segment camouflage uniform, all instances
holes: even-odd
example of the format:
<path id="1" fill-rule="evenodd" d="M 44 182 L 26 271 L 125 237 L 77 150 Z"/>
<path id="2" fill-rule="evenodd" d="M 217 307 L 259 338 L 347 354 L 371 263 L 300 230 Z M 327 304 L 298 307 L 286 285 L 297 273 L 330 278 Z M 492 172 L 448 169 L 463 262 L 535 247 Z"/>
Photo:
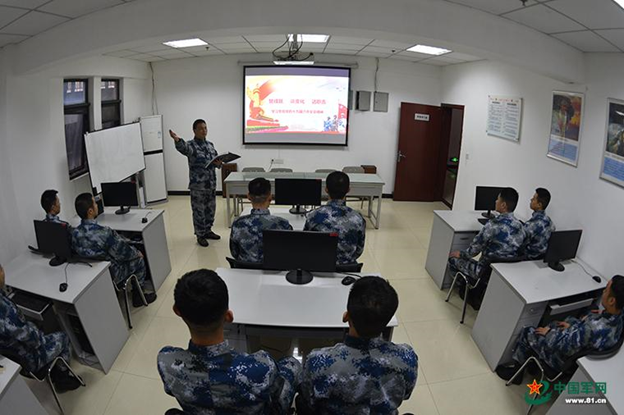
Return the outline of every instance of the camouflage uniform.
<path id="1" fill-rule="evenodd" d="M 307 358 L 297 405 L 298 412 L 304 414 L 398 414 L 397 410 L 403 401 L 409 398 L 416 384 L 418 368 L 418 358 L 411 346 L 403 344 L 399 345 L 386 341 L 381 338 L 364 339 L 347 336 L 344 343 L 330 347 L 313 350 Z"/>
<path id="2" fill-rule="evenodd" d="M 457 272 L 461 272 L 465 275 L 476 279 L 483 266 L 484 261 L 492 257 L 505 258 L 512 258 L 518 255 L 525 239 L 525 231 L 521 222 L 515 218 L 512 212 L 501 214 L 488 221 L 474 239 L 469 247 L 465 250 L 460 252 L 460 258 L 449 258 L 449 263 L 450 269 L 453 275 Z M 479 262 L 472 258 L 481 252 L 481 257 Z"/>
<path id="3" fill-rule="evenodd" d="M 305 231 L 332 232 L 338 233 L 339 239 L 337 253 L 337 264 L 344 264 L 355 263 L 363 252 L 365 243 L 365 232 L 366 224 L 360 213 L 355 211 L 346 205 L 345 200 L 329 200 L 327 204 L 313 211 L 308 214 L 304 228 Z"/>
<path id="4" fill-rule="evenodd" d="M 530 219 L 523 225 L 526 233 L 526 244 L 525 252 L 527 257 L 532 260 L 537 259 L 543 256 L 547 249 L 550 236 L 555 231 L 555 227 L 551 219 L 546 214 L 544 211 L 535 211 Z"/>
<path id="5" fill-rule="evenodd" d="M 89 220 L 83 219 L 80 225 L 72 231 L 72 245 L 73 249 L 79 256 L 109 261 L 111 262 L 111 272 L 115 285 L 124 281 L 133 274 L 136 275 L 141 286 L 144 285 L 146 274 L 146 268 L 144 260 L 139 251 L 133 247 L 115 231 L 108 227 L 99 225 L 95 220 Z"/>
<path id="6" fill-rule="evenodd" d="M 571 325 L 565 329 L 557 327 L 557 322 L 552 322 L 547 326 L 551 328 L 546 335 L 535 334 L 535 327 L 525 327 L 519 335 L 518 342 L 513 353 L 513 359 L 521 364 L 525 362 L 527 358 L 534 354 L 555 370 L 561 370 L 566 359 L 578 352 L 587 348 L 598 351 L 610 348 L 617 342 L 622 334 L 624 323 L 624 318 L 622 314 L 612 315 L 606 312 L 594 313 L 590 312 L 581 319 L 569 317 L 564 320 Z"/>
<path id="7" fill-rule="evenodd" d="M 211 231 L 214 221 L 216 206 L 216 173 L 214 164 L 208 165 L 212 159 L 218 155 L 212 143 L 206 140 L 196 139 L 187 142 L 181 139 L 175 143 L 176 150 L 188 158 L 189 170 L 189 186 L 193 216 L 194 232 L 197 237 L 203 237 Z"/>
<path id="8" fill-rule="evenodd" d="M 67 222 L 61 220 L 57 215 L 52 215 L 54 214 L 47 213 L 45 218 L 44 221 L 45 222 L 53 222 L 58 223 L 67 224 Z"/>
<path id="9" fill-rule="evenodd" d="M 271 216 L 269 209 L 252 209 L 250 215 L 242 216 L 236 219 L 232 225 L 230 239 L 230 250 L 233 257 L 239 261 L 255 263 L 263 263 L 263 230 L 292 230 L 293 228 L 286 219 L 276 216 Z"/>
<path id="10" fill-rule="evenodd" d="M 291 357 L 275 362 L 264 350 L 252 354 L 238 353 L 225 342 L 211 346 L 198 346 L 189 341 L 188 350 L 174 347 L 165 347 L 158 353 L 158 368 L 166 393 L 176 398 L 186 414 L 256 414 L 287 413 L 300 382 L 301 366 L 297 360 Z"/>
<path id="11" fill-rule="evenodd" d="M 46 335 L 32 323 L 27 321 L 14 303 L 9 299 L 4 291 L 0 289 L 0 349 L 8 354 L 13 354 L 19 357 L 25 369 L 34 373 L 38 371 L 58 356 L 63 357 L 68 363 L 70 356 L 70 347 L 69 340 L 66 334 L 61 331 Z"/>

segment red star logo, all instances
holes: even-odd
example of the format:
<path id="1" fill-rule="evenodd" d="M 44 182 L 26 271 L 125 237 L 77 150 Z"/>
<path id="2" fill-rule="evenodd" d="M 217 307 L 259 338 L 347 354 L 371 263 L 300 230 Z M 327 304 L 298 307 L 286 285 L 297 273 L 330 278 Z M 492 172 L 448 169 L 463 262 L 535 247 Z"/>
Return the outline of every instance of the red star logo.
<path id="1" fill-rule="evenodd" d="M 534 380 L 532 384 L 527 384 L 527 388 L 528 386 L 530 390 L 529 393 L 529 395 L 536 394 L 540 395 L 540 388 L 544 385 L 540 383 L 537 383 L 535 379 Z"/>

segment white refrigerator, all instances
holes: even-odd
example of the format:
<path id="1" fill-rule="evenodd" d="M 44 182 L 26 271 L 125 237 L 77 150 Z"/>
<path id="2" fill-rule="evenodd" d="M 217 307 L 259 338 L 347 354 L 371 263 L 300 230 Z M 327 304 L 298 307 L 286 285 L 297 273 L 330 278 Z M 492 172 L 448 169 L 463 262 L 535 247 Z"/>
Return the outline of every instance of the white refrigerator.
<path id="1" fill-rule="evenodd" d="M 167 193 L 164 162 L 163 143 L 162 115 L 140 117 L 141 131 L 143 142 L 144 157 L 146 167 L 143 173 L 143 180 L 145 196 L 145 201 L 147 204 L 165 201 L 167 200 Z"/>

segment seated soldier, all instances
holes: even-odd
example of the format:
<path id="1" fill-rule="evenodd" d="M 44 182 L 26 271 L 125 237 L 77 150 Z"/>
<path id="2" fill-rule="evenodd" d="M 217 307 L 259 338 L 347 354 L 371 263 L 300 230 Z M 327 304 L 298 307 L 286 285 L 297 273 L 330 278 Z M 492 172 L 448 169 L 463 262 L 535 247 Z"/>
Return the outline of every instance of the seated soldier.
<path id="1" fill-rule="evenodd" d="M 350 183 L 348 175 L 336 170 L 328 175 L 326 181 L 326 190 L 330 199 L 327 204 L 309 213 L 304 227 L 305 231 L 332 232 L 338 234 L 337 264 L 346 264 L 355 263 L 363 252 L 365 243 L 365 235 L 366 223 L 360 213 L 346 206 L 345 198 L 350 189 Z"/>
<path id="2" fill-rule="evenodd" d="M 7 295 L 4 289 L 5 279 L 5 272 L 0 264 L 0 354 L 4 353 L 16 357 L 25 370 L 36 373 L 52 362 L 56 357 L 61 356 L 69 363 L 70 359 L 70 346 L 69 339 L 65 333 L 57 332 L 46 335 L 31 322 L 27 321 L 19 309 Z M 63 364 L 57 364 L 52 371 L 51 378 L 57 392 L 61 393 L 78 388 L 81 384 L 79 380 L 73 377 Z"/>
<path id="3" fill-rule="evenodd" d="M 155 293 L 145 291 L 146 267 L 142 253 L 127 242 L 113 229 L 98 224 L 95 219 L 98 214 L 98 207 L 91 193 L 82 193 L 75 199 L 75 208 L 77 213 L 82 220 L 80 225 L 72 231 L 72 248 L 79 256 L 109 261 L 111 262 L 110 268 L 114 283 L 118 286 L 132 275 L 136 275 L 147 302 L 152 303 L 157 298 Z M 136 286 L 133 292 L 133 305 L 137 307 L 144 305 Z"/>
<path id="4" fill-rule="evenodd" d="M 252 354 L 240 353 L 230 347 L 224 339 L 224 324 L 233 322 L 233 313 L 228 308 L 229 298 L 226 284 L 213 270 L 201 269 L 186 274 L 179 279 L 174 290 L 174 313 L 182 318 L 189 328 L 191 337 L 188 348 L 164 347 L 158 354 L 158 368 L 166 393 L 176 398 L 185 412 L 191 414 L 264 414 L 273 413 L 284 414 L 288 412 L 298 385 L 302 367 L 296 359 L 289 357 L 276 362 L 263 350 Z"/>
<path id="5" fill-rule="evenodd" d="M 548 190 L 543 188 L 537 188 L 530 202 L 530 208 L 534 211 L 531 218 L 523 225 L 526 233 L 525 248 L 525 253 L 528 259 L 533 260 L 542 258 L 546 252 L 548 246 L 548 242 L 553 231 L 555 231 L 555 227 L 551 219 L 546 215 L 545 210 L 549 204 L 551 196 Z"/>
<path id="6" fill-rule="evenodd" d="M 496 370 L 497 374 L 504 380 L 509 380 L 520 367 L 530 356 L 534 355 L 553 369 L 558 371 L 562 369 L 566 359 L 580 351 L 587 349 L 598 351 L 604 350 L 614 346 L 623 334 L 624 318 L 622 311 L 624 307 L 624 276 L 616 275 L 609 282 L 603 292 L 601 302 L 604 310 L 594 310 L 586 314 L 580 319 L 569 317 L 563 321 L 554 321 L 545 327 L 525 327 L 520 334 L 512 356 L 515 364 L 508 366 L 499 366 Z M 518 375 L 513 382 L 519 385 L 522 381 L 522 376 Z"/>
<path id="7" fill-rule="evenodd" d="M 504 188 L 497 198 L 495 207 L 499 215 L 487 222 L 473 240 L 470 246 L 464 251 L 455 251 L 450 253 L 449 268 L 453 276 L 459 271 L 466 276 L 476 280 L 485 262 L 492 258 L 501 258 L 508 259 L 518 256 L 525 239 L 525 231 L 521 222 L 513 214 L 518 202 L 518 194 L 514 188 Z M 460 288 L 460 295 L 463 295 L 463 280 L 458 279 L 457 283 Z M 472 258 L 479 254 L 482 254 L 478 261 Z"/>
<path id="8" fill-rule="evenodd" d="M 344 343 L 340 343 L 335 346 L 313 350 L 308 356 L 305 364 L 299 396 L 297 398 L 297 410 L 299 414 L 398 414 L 397 410 L 403 401 L 409 398 L 415 386 L 417 378 L 418 358 L 411 346 L 403 344 L 395 344 L 380 337 L 398 307 L 398 295 L 386 280 L 376 277 L 362 277 L 354 283 L 350 292 L 346 311 L 343 316 L 343 321 L 349 323 L 349 331 Z"/>
<path id="9" fill-rule="evenodd" d="M 249 183 L 247 197 L 251 202 L 253 207 L 250 214 L 236 219 L 232 225 L 230 239 L 230 250 L 233 257 L 238 261 L 254 263 L 263 263 L 263 230 L 292 230 L 293 228 L 286 219 L 271 215 L 268 209 L 271 201 L 271 185 L 269 181 L 263 178 L 256 178 Z"/>
<path id="10" fill-rule="evenodd" d="M 58 191 L 51 189 L 43 192 L 41 196 L 41 205 L 46 214 L 44 221 L 49 222 L 53 222 L 62 223 L 68 225 L 67 222 L 61 220 L 58 216 L 61 210 L 61 206 L 60 201 L 57 195 Z"/>

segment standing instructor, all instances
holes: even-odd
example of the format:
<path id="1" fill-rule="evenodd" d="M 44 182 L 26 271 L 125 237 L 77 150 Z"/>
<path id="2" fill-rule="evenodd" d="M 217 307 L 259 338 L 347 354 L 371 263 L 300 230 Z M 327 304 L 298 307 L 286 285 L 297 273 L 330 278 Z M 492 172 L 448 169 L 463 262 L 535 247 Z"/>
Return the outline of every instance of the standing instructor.
<path id="1" fill-rule="evenodd" d="M 221 166 L 222 161 L 209 162 L 218 155 L 212 143 L 206 140 L 208 130 L 206 122 L 202 119 L 196 119 L 193 124 L 194 140 L 186 142 L 170 129 L 169 133 L 175 142 L 176 149 L 188 158 L 189 170 L 189 184 L 194 230 L 198 244 L 204 247 L 209 246 L 208 239 L 217 240 L 221 237 L 212 231 L 216 207 L 216 175 L 215 168 Z"/>

